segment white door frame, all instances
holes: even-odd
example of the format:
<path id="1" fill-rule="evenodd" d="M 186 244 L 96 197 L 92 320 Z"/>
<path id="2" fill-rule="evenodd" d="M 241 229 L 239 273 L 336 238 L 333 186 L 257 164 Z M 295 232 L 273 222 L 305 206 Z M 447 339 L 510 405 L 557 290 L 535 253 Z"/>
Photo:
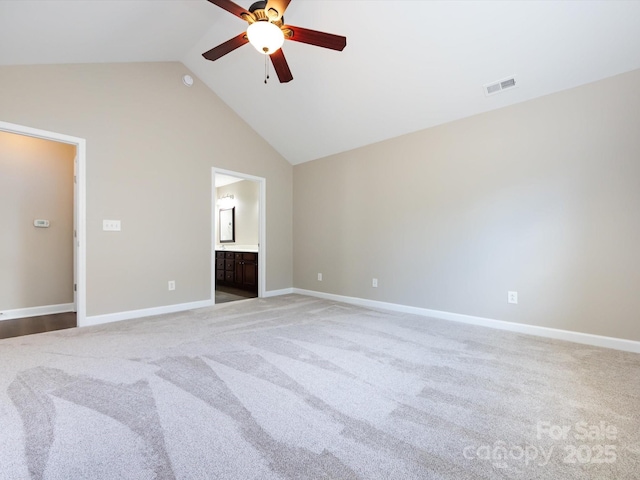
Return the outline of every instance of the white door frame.
<path id="1" fill-rule="evenodd" d="M 74 189 L 74 228 L 75 232 L 74 245 L 74 280 L 76 287 L 74 294 L 75 307 L 77 314 L 77 327 L 84 326 L 86 317 L 86 140 L 81 138 L 0 121 L 0 130 L 6 132 L 74 145 L 76 149 L 76 159 L 74 167 L 75 176 Z"/>
<path id="2" fill-rule="evenodd" d="M 259 212 L 258 267 L 258 297 L 263 297 L 265 293 L 266 281 L 266 180 L 265 178 L 242 173 L 213 167 L 212 170 L 212 184 L 211 205 L 212 211 L 211 215 L 212 235 L 210 244 L 211 250 L 211 301 L 215 305 L 215 281 L 216 274 L 215 270 L 216 264 L 215 251 L 215 247 L 217 235 L 216 226 L 216 188 L 215 186 L 216 174 L 232 176 L 257 182 L 259 186 L 259 204 L 258 208 Z"/>

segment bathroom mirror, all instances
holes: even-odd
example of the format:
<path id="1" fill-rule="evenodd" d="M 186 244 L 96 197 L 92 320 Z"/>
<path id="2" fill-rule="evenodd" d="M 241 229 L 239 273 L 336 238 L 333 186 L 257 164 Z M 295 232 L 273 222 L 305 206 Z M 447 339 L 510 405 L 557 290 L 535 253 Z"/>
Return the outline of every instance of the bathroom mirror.
<path id="1" fill-rule="evenodd" d="M 219 212 L 219 229 L 220 243 L 228 243 L 235 242 L 235 207 L 225 209 L 221 209 Z"/>

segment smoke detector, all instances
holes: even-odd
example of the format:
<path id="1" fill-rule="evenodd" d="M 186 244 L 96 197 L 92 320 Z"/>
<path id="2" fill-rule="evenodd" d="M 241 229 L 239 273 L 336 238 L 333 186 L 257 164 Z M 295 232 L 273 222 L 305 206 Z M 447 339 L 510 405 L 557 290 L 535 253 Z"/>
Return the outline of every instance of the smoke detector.
<path id="1" fill-rule="evenodd" d="M 194 78 L 187 74 L 185 75 L 183 75 L 182 80 L 183 84 L 188 87 L 191 87 L 194 83 Z"/>
<path id="2" fill-rule="evenodd" d="M 483 85 L 485 96 L 491 96 L 504 91 L 515 88 L 517 86 L 516 77 L 515 75 Z"/>

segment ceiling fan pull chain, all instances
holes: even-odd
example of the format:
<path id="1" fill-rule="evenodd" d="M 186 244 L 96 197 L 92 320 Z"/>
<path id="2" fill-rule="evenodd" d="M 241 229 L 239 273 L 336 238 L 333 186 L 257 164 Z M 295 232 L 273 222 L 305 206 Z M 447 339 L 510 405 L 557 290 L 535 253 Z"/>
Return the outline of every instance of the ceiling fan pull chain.
<path id="1" fill-rule="evenodd" d="M 264 55 L 265 59 L 265 78 L 264 82 L 266 85 L 269 78 L 269 74 L 268 59 L 269 56 L 268 55 Z"/>

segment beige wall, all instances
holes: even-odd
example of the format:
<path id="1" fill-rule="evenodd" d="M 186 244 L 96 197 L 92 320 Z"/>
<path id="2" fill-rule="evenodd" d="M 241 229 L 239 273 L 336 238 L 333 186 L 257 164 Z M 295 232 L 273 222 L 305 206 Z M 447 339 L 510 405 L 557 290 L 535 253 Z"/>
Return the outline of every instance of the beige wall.
<path id="1" fill-rule="evenodd" d="M 235 198 L 222 208 L 235 207 L 235 245 L 251 245 L 256 246 L 259 242 L 259 185 L 256 181 L 244 180 L 218 188 L 216 198 L 232 194 Z M 216 224 L 218 228 L 219 226 L 219 216 L 216 212 Z M 219 228 L 216 229 L 218 236 L 216 240 L 219 244 Z M 215 211 L 219 211 L 219 206 L 217 206 Z"/>
<path id="2" fill-rule="evenodd" d="M 636 340 L 640 340 L 640 100 L 640 70 L 620 76 L 294 167 L 294 287 L 502 320 Z M 507 290 L 519 291 L 519 305 L 507 304 Z M 371 288 L 372 277 L 379 278 L 379 288 Z M 323 282 L 316 281 L 318 271 L 324 274 Z"/>
<path id="3" fill-rule="evenodd" d="M 211 170 L 213 166 L 266 178 L 267 253 L 266 290 L 292 287 L 292 167 L 200 81 L 189 89 L 182 84 L 181 76 L 189 71 L 181 63 L 148 63 L 144 64 L 110 64 L 0 67 L 0 120 L 84 138 L 87 143 L 87 315 L 94 315 L 211 299 Z M 102 231 L 102 219 L 121 219 L 122 231 L 118 233 Z M 167 280 L 176 280 L 176 291 L 167 291 Z"/>
<path id="4" fill-rule="evenodd" d="M 73 303 L 73 164 L 75 156 L 75 146 L 8 133 L 0 131 L 0 227 L 2 231 L 0 238 L 0 311 L 50 305 Z M 50 228 L 35 228 L 34 219 L 50 220 Z"/>

